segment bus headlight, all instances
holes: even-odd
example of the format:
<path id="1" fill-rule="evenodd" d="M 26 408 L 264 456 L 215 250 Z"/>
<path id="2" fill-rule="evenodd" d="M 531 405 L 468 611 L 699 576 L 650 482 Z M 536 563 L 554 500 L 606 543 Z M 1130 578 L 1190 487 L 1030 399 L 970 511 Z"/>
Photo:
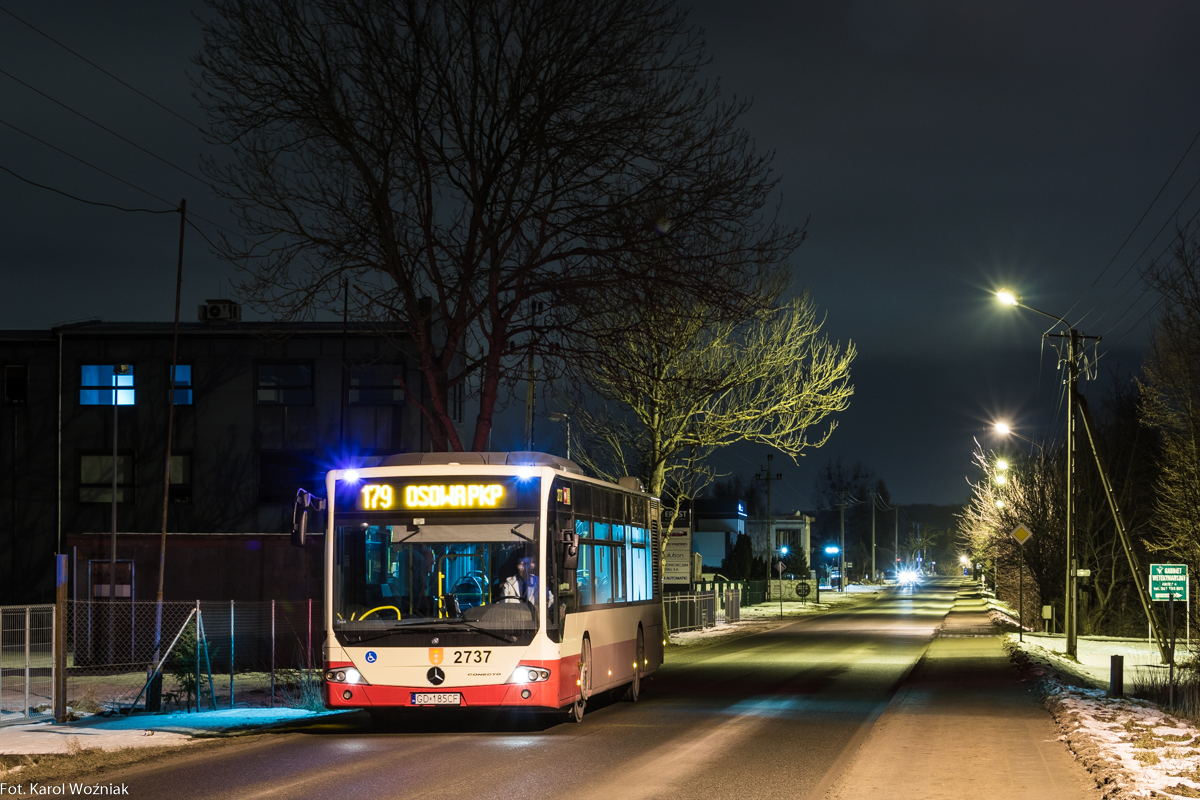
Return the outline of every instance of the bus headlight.
<path id="1" fill-rule="evenodd" d="M 325 674 L 326 681 L 330 683 L 365 684 L 366 682 L 359 671 L 352 667 L 348 667 L 331 670 L 327 670 Z"/>
<path id="2" fill-rule="evenodd" d="M 506 682 L 509 684 L 523 684 L 540 682 L 544 682 L 549 679 L 551 674 L 550 670 L 538 667 L 519 665 L 514 671 Z"/>

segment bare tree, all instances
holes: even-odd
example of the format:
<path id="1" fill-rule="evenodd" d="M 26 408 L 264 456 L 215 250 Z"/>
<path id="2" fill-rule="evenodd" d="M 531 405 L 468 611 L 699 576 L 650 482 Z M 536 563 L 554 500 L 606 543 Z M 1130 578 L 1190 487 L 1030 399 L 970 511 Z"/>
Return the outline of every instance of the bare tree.
<path id="1" fill-rule="evenodd" d="M 1144 362 L 1145 381 L 1142 386 L 1143 420 L 1158 431 L 1162 449 L 1153 524 L 1155 531 L 1150 543 L 1151 548 L 1168 553 L 1195 568 L 1200 565 L 1200 388 L 1200 243 L 1198 226 L 1179 232 L 1170 261 L 1153 264 L 1142 277 L 1162 296 L 1163 306 L 1155 325 L 1151 348 Z"/>
<path id="2" fill-rule="evenodd" d="M 747 320 L 734 320 L 677 296 L 651 296 L 644 302 L 608 312 L 625 321 L 621 330 L 614 319 L 604 321 L 611 345 L 576 367 L 581 382 L 605 407 L 579 415 L 590 444 L 584 458 L 603 475 L 609 464 L 643 477 L 652 493 L 676 498 L 666 509 L 667 523 L 674 523 L 679 498 L 695 496 L 698 474 L 709 480 L 714 476 L 701 470 L 705 457 L 717 448 L 745 440 L 765 444 L 795 458 L 825 443 L 837 425 L 830 416 L 847 408 L 853 391 L 848 374 L 855 351 L 852 343 L 843 347 L 824 338 L 813 302 L 804 294 L 778 306 L 753 312 Z"/>
<path id="3" fill-rule="evenodd" d="M 245 271 L 240 290 L 250 301 L 284 319 L 309 318 L 323 310 L 341 312 L 338 290 L 346 279 L 354 282 L 353 316 L 376 321 L 416 344 L 424 387 L 406 387 L 428 421 L 436 449 L 485 449 L 497 403 L 528 348 L 589 346 L 564 332 L 578 329 L 591 309 L 578 300 L 640 279 L 685 294 L 713 308 L 746 306 L 803 237 L 800 230 L 780 226 L 765 209 L 774 186 L 769 154 L 757 153 L 739 121 L 746 103 L 721 101 L 717 88 L 696 79 L 706 59 L 702 40 L 671 0 L 592 2 L 570 0 L 208 0 L 215 14 L 206 25 L 197 81 L 215 140 L 231 149 L 228 162 L 209 162 L 208 171 L 238 215 L 245 238 L 223 238 L 220 253 Z M 465 388 L 479 398 L 479 414 L 469 440 L 455 432 L 450 399 Z M 664 257 L 652 261 L 627 256 L 652 250 Z"/>
<path id="4" fill-rule="evenodd" d="M 1038 449 L 1037 455 L 1001 458 L 1000 454 L 977 447 L 973 456 L 981 478 L 971 484 L 972 496 L 960 518 L 958 532 L 976 561 L 991 562 L 1005 577 L 1002 595 L 1015 605 L 1018 569 L 1023 558 L 1027 574 L 1028 595 L 1034 602 L 1025 604 L 1027 612 L 1040 603 L 1058 603 L 1061 620 L 1065 555 L 1065 484 L 1061 448 Z M 1019 524 L 1025 524 L 1035 535 L 1024 545 L 1018 545 L 1009 533 Z M 997 469 L 998 460 L 1008 460 L 1008 470 Z M 1004 483 L 997 482 L 1002 474 Z"/>

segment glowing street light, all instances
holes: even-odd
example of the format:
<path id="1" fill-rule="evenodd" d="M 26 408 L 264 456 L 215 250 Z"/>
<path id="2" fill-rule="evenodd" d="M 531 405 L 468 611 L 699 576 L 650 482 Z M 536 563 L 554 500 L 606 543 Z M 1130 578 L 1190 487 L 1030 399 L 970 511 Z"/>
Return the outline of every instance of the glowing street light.
<path id="1" fill-rule="evenodd" d="M 1002 304 L 1014 306 L 1019 305 L 1019 300 L 1010 290 L 1002 289 L 996 292 L 997 297 Z"/>
<path id="2" fill-rule="evenodd" d="M 1000 471 L 1005 471 L 1009 468 L 1009 464 L 1005 459 L 1001 459 L 996 462 L 996 469 Z"/>
<path id="3" fill-rule="evenodd" d="M 1001 473 L 996 475 L 994 479 L 996 484 L 1001 485 L 1005 485 L 1007 482 L 1007 476 Z"/>

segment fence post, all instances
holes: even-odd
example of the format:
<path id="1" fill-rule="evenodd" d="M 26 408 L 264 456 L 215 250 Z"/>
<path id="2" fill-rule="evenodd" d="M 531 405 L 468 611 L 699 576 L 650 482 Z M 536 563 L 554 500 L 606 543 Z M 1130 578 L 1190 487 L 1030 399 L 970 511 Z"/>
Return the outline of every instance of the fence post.
<path id="1" fill-rule="evenodd" d="M 312 650 L 311 646 L 312 642 L 312 599 L 309 597 L 308 604 L 307 637 L 307 669 L 311 674 L 312 666 Z"/>
<path id="2" fill-rule="evenodd" d="M 197 598 L 196 603 L 195 644 L 195 690 L 196 710 L 199 714 L 200 692 L 200 643 L 201 639 L 200 626 L 200 602 Z"/>
<path id="3" fill-rule="evenodd" d="M 66 619 L 68 576 L 68 560 L 66 555 L 56 555 L 56 601 L 53 617 L 52 639 L 53 643 L 52 670 L 52 698 L 54 718 L 59 723 L 66 722 Z"/>
<path id="4" fill-rule="evenodd" d="M 230 696 L 230 707 L 231 711 L 235 707 L 234 700 L 235 645 L 235 625 L 234 600 L 231 599 L 230 604 Z"/>
<path id="5" fill-rule="evenodd" d="M 271 678 L 271 692 L 270 707 L 274 708 L 275 696 L 275 600 L 271 599 L 271 656 L 270 660 Z"/>
<path id="6" fill-rule="evenodd" d="M 24 659 L 24 677 L 25 681 L 24 704 L 24 715 L 27 720 L 29 718 L 30 688 L 31 671 L 30 666 L 31 622 L 31 606 L 25 606 L 25 636 Z"/>

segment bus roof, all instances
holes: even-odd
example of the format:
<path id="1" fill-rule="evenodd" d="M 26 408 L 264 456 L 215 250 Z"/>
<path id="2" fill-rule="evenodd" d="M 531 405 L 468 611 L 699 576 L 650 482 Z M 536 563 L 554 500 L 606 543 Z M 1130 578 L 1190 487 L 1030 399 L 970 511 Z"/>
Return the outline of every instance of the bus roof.
<path id="1" fill-rule="evenodd" d="M 376 466 L 422 466 L 459 464 L 464 466 L 477 465 L 520 466 L 544 466 L 584 476 L 584 471 L 573 461 L 557 456 L 540 452 L 522 451 L 513 452 L 439 452 L 398 454 L 384 457 Z"/>

